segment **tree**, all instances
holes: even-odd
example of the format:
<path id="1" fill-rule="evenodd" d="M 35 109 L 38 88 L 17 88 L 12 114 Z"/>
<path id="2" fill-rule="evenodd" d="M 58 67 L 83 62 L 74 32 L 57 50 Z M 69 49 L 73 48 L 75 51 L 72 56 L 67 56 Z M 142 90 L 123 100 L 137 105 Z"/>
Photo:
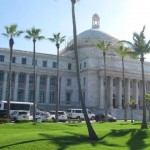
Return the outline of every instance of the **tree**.
<path id="1" fill-rule="evenodd" d="M 61 43 L 65 41 L 65 36 L 61 37 L 60 34 L 61 33 L 56 33 L 58 34 L 53 34 L 53 38 L 48 38 L 49 41 L 50 39 L 50 41 L 55 43 L 56 44 L 57 52 L 57 92 L 56 107 L 56 115 L 55 113 L 56 117 L 55 115 L 55 121 L 58 122 L 58 114 L 59 106 L 59 102 L 60 96 L 59 98 L 60 93 L 59 84 L 60 80 L 59 79 L 59 48 Z"/>
<path id="2" fill-rule="evenodd" d="M 107 90 L 107 82 L 106 67 L 106 53 L 109 49 L 110 45 L 111 47 L 111 42 L 107 43 L 103 40 L 101 41 L 98 43 L 97 42 L 97 47 L 101 50 L 103 51 L 103 55 L 104 65 L 104 75 L 105 89 L 105 101 L 104 105 L 105 109 L 104 107 L 105 113 L 105 117 L 106 115 L 105 120 L 107 123 L 108 119 L 108 115 L 107 117 L 108 111 L 108 105 Z"/>
<path id="3" fill-rule="evenodd" d="M 9 67 L 9 79 L 8 88 L 8 92 L 7 107 L 7 117 L 9 120 L 10 112 L 10 102 L 12 99 L 12 93 L 11 95 L 12 91 L 12 84 L 11 86 L 12 82 L 12 57 L 13 51 L 14 39 L 12 38 L 17 37 L 18 37 L 24 32 L 20 30 L 17 31 L 17 24 L 13 24 L 9 26 L 6 26 L 4 27 L 6 31 L 6 33 L 2 33 L 3 36 L 10 38 L 9 41 L 10 52 Z"/>
<path id="4" fill-rule="evenodd" d="M 132 111 L 134 107 L 135 109 L 136 104 L 136 100 L 132 98 L 133 99 L 130 99 L 129 105 L 131 109 L 131 123 L 133 123 L 133 111 Z"/>
<path id="5" fill-rule="evenodd" d="M 80 79 L 79 64 L 78 54 L 77 43 L 77 36 L 76 25 L 75 10 L 75 5 L 78 0 L 71 0 L 72 8 L 72 18 L 73 28 L 74 44 L 74 51 L 75 55 L 76 67 L 77 78 L 79 93 L 79 99 L 81 100 L 81 104 L 83 111 L 84 116 L 86 123 L 88 129 L 89 137 L 91 140 L 98 140 L 98 138 L 93 128 L 92 127 L 92 126 L 88 117 L 86 109 L 85 104 L 83 97 L 81 86 Z"/>
<path id="6" fill-rule="evenodd" d="M 133 35 L 133 43 L 129 41 L 121 41 L 129 45 L 133 51 L 129 53 L 132 55 L 136 55 L 136 56 L 138 55 L 140 57 L 142 78 L 142 87 L 143 93 L 142 97 L 143 101 L 143 117 L 142 121 L 141 128 L 144 129 L 148 128 L 146 118 L 146 107 L 145 92 L 145 84 L 144 69 L 144 55 L 150 52 L 150 39 L 147 43 L 146 41 L 144 33 L 145 29 L 145 26 L 143 26 L 143 28 L 141 32 L 140 33 L 140 34 L 134 32 Z"/>
<path id="7" fill-rule="evenodd" d="M 125 89 L 126 91 L 125 84 L 125 75 L 124 62 L 124 58 L 130 54 L 127 54 L 131 51 L 130 50 L 127 46 L 126 48 L 123 44 L 120 44 L 118 48 L 117 50 L 116 48 L 116 52 L 118 53 L 122 60 L 122 71 L 123 85 L 123 91 L 124 99 L 123 103 L 124 111 L 124 121 L 127 121 L 127 111 L 126 100 L 125 91 L 126 93 Z"/>
<path id="8" fill-rule="evenodd" d="M 149 111 L 149 123 L 150 121 L 150 94 L 145 94 L 145 98 L 147 102 L 147 106 Z"/>
<path id="9" fill-rule="evenodd" d="M 35 52 L 35 46 L 36 40 L 41 40 L 45 38 L 46 37 L 42 36 L 39 35 L 41 31 L 41 29 L 37 29 L 34 27 L 32 27 L 31 30 L 26 30 L 26 33 L 25 38 L 30 40 L 31 38 L 33 42 L 33 66 L 34 74 L 33 72 L 34 80 L 34 88 L 33 103 L 33 121 L 36 122 L 36 103 L 35 105 L 36 101 L 35 99 L 36 97 L 36 70 L 35 65 L 36 67 Z"/>

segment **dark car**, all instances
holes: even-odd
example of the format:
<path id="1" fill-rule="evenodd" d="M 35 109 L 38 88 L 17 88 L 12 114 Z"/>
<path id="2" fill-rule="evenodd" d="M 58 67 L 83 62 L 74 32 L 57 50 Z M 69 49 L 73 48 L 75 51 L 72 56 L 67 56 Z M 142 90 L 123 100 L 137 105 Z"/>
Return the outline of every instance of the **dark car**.
<path id="1" fill-rule="evenodd" d="M 105 120 L 105 115 L 100 113 L 98 114 L 96 114 L 95 117 L 96 122 L 104 122 Z M 110 122 L 116 122 L 117 121 L 116 117 L 114 117 L 109 114 L 107 114 L 108 120 Z"/>

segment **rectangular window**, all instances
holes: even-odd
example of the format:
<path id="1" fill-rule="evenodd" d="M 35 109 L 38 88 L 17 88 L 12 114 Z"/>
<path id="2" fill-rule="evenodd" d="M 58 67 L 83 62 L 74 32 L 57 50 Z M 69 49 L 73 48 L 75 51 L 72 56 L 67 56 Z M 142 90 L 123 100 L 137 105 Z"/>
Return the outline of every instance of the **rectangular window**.
<path id="1" fill-rule="evenodd" d="M 66 94 L 66 104 L 70 104 L 71 102 L 71 94 L 72 93 L 68 92 Z"/>
<path id="2" fill-rule="evenodd" d="M 55 81 L 56 83 L 56 78 L 55 77 L 51 77 L 50 80 L 50 85 L 55 85 L 56 84 Z"/>
<path id="3" fill-rule="evenodd" d="M 71 79 L 67 79 L 67 86 L 71 86 Z"/>
<path id="4" fill-rule="evenodd" d="M 19 77 L 19 83 L 25 83 L 25 74 L 20 74 Z"/>
<path id="5" fill-rule="evenodd" d="M 68 63 L 68 70 L 71 70 L 71 63 Z"/>
<path id="6" fill-rule="evenodd" d="M 12 57 L 12 63 L 16 63 L 16 57 Z"/>
<path id="7" fill-rule="evenodd" d="M 82 63 L 80 63 L 80 69 L 82 69 Z"/>
<path id="8" fill-rule="evenodd" d="M 55 100 L 54 97 L 55 99 L 54 95 L 54 91 L 50 91 L 50 97 L 49 102 L 51 103 L 55 103 Z"/>
<path id="9" fill-rule="evenodd" d="M 5 56 L 4 55 L 0 55 L 0 62 L 4 62 L 4 60 Z"/>
<path id="10" fill-rule="evenodd" d="M 46 77 L 45 76 L 41 76 L 40 79 L 40 83 L 41 85 L 45 85 L 46 83 Z"/>
<path id="11" fill-rule="evenodd" d="M 53 68 L 57 68 L 57 62 L 53 62 Z"/>
<path id="12" fill-rule="evenodd" d="M 47 61 L 43 61 L 43 67 L 47 67 Z"/>
<path id="13" fill-rule="evenodd" d="M 86 68 L 86 62 L 84 62 L 84 68 Z"/>
<path id="14" fill-rule="evenodd" d="M 32 83 L 30 84 L 34 83 L 34 76 L 32 75 L 30 75 L 29 79 L 29 83 Z"/>
<path id="15" fill-rule="evenodd" d="M 37 66 L 37 60 L 35 58 L 35 66 Z M 34 60 L 32 60 L 32 65 L 34 65 Z"/>
<path id="16" fill-rule="evenodd" d="M 4 79 L 4 73 L 2 72 L 0 72 L 0 81 L 3 81 Z"/>
<path id="17" fill-rule="evenodd" d="M 34 90 L 30 90 L 29 93 L 28 100 L 29 102 L 33 102 L 34 98 Z"/>
<path id="18" fill-rule="evenodd" d="M 26 58 L 22 58 L 22 64 L 26 64 Z"/>
<path id="19" fill-rule="evenodd" d="M 116 84 L 116 79 L 114 77 L 113 81 L 113 85 L 115 88 Z"/>
<path id="20" fill-rule="evenodd" d="M 17 98 L 18 101 L 24 101 L 24 90 L 23 89 L 19 89 L 18 91 Z"/>
<path id="21" fill-rule="evenodd" d="M 86 85 L 86 77 L 84 77 L 83 80 L 83 85 Z"/>
<path id="22" fill-rule="evenodd" d="M 40 91 L 39 96 L 39 101 L 40 103 L 44 103 L 45 101 L 45 91 Z"/>

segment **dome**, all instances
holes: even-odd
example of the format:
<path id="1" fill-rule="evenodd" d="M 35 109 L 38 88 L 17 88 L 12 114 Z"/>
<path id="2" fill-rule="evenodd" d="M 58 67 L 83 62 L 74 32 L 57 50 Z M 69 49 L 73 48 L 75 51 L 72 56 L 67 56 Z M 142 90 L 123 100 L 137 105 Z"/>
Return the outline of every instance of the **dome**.
<path id="1" fill-rule="evenodd" d="M 117 39 L 106 33 L 105 33 L 102 31 L 98 29 L 91 29 L 84 31 L 77 35 L 77 42 L 79 47 L 90 46 L 95 46 L 100 40 L 104 40 L 109 43 L 110 42 L 114 44 L 112 45 L 116 45 L 116 44 L 118 41 L 118 39 Z M 68 46 L 71 46 L 73 44 L 73 40 L 71 40 L 68 44 Z"/>

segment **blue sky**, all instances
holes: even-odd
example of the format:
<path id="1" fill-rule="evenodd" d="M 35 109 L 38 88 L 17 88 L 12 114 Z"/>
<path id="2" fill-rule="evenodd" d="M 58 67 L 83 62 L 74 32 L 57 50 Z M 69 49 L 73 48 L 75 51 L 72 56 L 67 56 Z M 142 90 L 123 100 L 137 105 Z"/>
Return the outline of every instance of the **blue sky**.
<path id="1" fill-rule="evenodd" d="M 100 16 L 100 29 L 105 32 L 121 40 L 132 40 L 133 32 L 141 32 L 143 25 L 147 25 L 146 26 L 145 34 L 148 41 L 150 38 L 150 18 L 149 20 L 150 10 L 149 8 L 150 4 L 150 0 L 80 0 L 76 5 L 76 12 L 77 32 L 78 34 L 85 30 L 90 29 L 92 24 L 92 15 L 96 13 Z M 14 23 L 18 24 L 18 29 L 22 30 L 31 29 L 33 26 L 42 30 L 41 35 L 43 35 L 47 38 L 52 37 L 52 34 L 60 32 L 62 36 L 66 36 L 66 42 L 62 44 L 61 49 L 63 49 L 66 43 L 70 40 L 72 36 L 72 27 L 71 4 L 70 0 L 8 0 L 0 0 L 0 33 L 5 32 L 4 27 L 6 25 L 10 25 Z M 36 46 L 36 51 L 43 53 L 56 54 L 56 50 L 55 45 L 47 40 L 37 41 Z M 32 51 L 33 49 L 32 41 L 24 40 L 24 34 L 20 37 L 15 39 L 14 49 L 18 49 L 23 50 Z M 0 35 L 0 47 L 8 48 L 8 39 Z"/>

